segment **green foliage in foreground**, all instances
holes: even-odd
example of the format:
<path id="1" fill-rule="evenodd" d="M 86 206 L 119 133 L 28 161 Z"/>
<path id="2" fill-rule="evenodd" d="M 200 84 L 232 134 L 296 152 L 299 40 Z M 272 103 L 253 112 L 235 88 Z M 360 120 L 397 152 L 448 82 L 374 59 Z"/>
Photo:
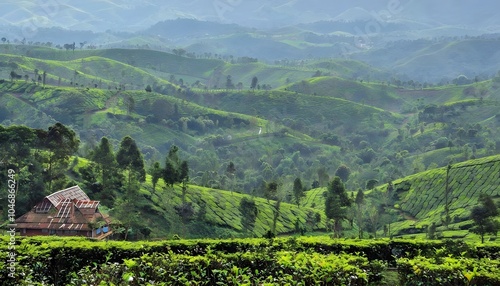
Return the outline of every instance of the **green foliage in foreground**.
<path id="1" fill-rule="evenodd" d="M 291 285 L 365 285 L 380 285 L 391 270 L 387 266 L 396 267 L 399 274 L 400 285 L 499 285 L 500 247 L 499 243 L 471 245 L 456 241 L 392 240 L 342 240 L 323 237 L 293 237 L 270 239 L 192 240 L 157 241 L 153 242 L 91 241 L 83 238 L 34 237 L 17 239 L 16 248 L 17 260 L 15 280 L 7 277 L 9 271 L 6 264 L 0 264 L 0 276 L 5 285 Z M 0 261 L 6 261 L 9 237 L 4 236 L 0 245 L 1 256 Z"/>
<path id="2" fill-rule="evenodd" d="M 426 285 L 430 286 L 434 285 L 438 286 L 447 285 L 459 286 L 464 285 L 473 285 L 490 286 L 499 285 L 500 281 L 500 260 L 484 259 L 471 259 L 462 257 L 458 258 L 447 257 L 429 258 L 419 256 L 412 259 L 406 258 L 399 259 L 397 262 L 399 275 L 402 285 Z"/>
<path id="3" fill-rule="evenodd" d="M 114 264 L 108 263 L 99 267 L 86 267 L 74 275 L 69 285 L 101 285 L 100 283 L 112 283 L 118 285 L 127 281 L 131 281 L 130 285 L 273 285 L 285 285 L 291 283 L 295 285 L 368 285 L 369 277 L 372 273 L 370 265 L 366 258 L 348 254 L 336 255 L 326 255 L 315 253 L 311 253 L 283 251 L 284 252 L 268 253 L 207 254 L 203 256 L 194 256 L 172 253 L 147 255 L 125 261 L 121 264 Z"/>

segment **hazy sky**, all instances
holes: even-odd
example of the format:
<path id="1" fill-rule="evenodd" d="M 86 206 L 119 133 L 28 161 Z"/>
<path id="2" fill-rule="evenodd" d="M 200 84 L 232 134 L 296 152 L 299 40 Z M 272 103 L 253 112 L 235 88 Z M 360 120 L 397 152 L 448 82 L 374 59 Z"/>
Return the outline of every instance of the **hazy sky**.
<path id="1" fill-rule="evenodd" d="M 56 26 L 74 29 L 96 30 L 103 31 L 107 29 L 120 30 L 138 30 L 143 29 L 159 21 L 181 17 L 223 22 L 263 28 L 270 28 L 305 22 L 332 19 L 343 13 L 349 17 L 358 17 L 363 9 L 369 15 L 387 14 L 394 17 L 445 24 L 486 25 L 495 25 L 498 21 L 500 2 L 495 0 L 470 1 L 466 0 L 441 0 L 437 1 L 425 0 L 168 0 L 147 0 L 143 1 L 121 0 L 32 0 L 28 1 L 12 0 L 0 0 L 0 25 L 5 24 L 23 26 L 27 29 Z M 357 10 L 348 10 L 356 7 L 362 8 Z"/>

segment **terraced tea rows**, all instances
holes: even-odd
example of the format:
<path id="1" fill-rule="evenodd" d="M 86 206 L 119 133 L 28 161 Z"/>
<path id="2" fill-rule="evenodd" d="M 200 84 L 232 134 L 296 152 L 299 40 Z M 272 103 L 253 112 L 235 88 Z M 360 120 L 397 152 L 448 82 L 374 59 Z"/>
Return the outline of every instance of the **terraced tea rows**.
<path id="1" fill-rule="evenodd" d="M 500 156 L 497 155 L 452 165 L 449 171 L 448 180 L 448 201 L 452 223 L 458 223 L 467 220 L 471 209 L 476 205 L 480 193 L 484 193 L 494 197 L 500 197 Z M 428 171 L 397 180 L 393 183 L 394 185 L 395 206 L 402 211 L 414 217 L 417 221 L 415 227 L 419 228 L 433 223 L 440 224 L 445 215 L 446 193 L 446 179 L 447 167 Z M 378 188 L 380 190 L 386 190 L 387 184 Z M 398 223 L 396 223 L 394 228 L 398 229 Z"/>
<path id="2" fill-rule="evenodd" d="M 206 205 L 206 220 L 212 224 L 228 227 L 238 231 L 242 231 L 241 217 L 245 215 L 240 212 L 239 205 L 242 198 L 248 196 L 237 193 L 192 186 L 187 196 L 187 200 L 192 202 L 195 209 L 199 209 L 201 205 Z M 298 208 L 294 205 L 286 203 L 281 203 L 276 226 L 277 233 L 289 233 L 295 231 L 295 221 L 298 219 L 301 226 L 304 227 L 306 223 L 305 219 L 308 212 L 313 212 L 316 210 L 309 208 Z M 259 198 L 254 198 L 258 212 L 253 230 L 253 234 L 259 237 L 264 235 L 271 227 L 273 220 L 275 201 L 269 201 L 269 204 L 265 199 Z M 324 228 L 324 222 L 319 222 L 316 227 Z M 175 203 L 180 203 L 180 197 L 174 197 Z"/>
<path id="3" fill-rule="evenodd" d="M 393 181 L 394 190 L 392 196 L 392 207 L 400 212 L 399 221 L 392 223 L 391 227 L 395 233 L 404 233 L 406 229 L 411 228 L 415 231 L 424 232 L 425 227 L 435 222 L 438 226 L 442 224 L 442 220 L 445 216 L 446 191 L 446 167 L 426 171 Z M 484 193 L 496 198 L 500 197 L 500 155 L 496 155 L 455 164 L 451 166 L 448 179 L 449 197 L 448 199 L 452 229 L 457 228 L 467 220 L 471 209 L 479 203 L 477 201 L 480 193 Z M 316 209 L 321 212 L 324 208 L 324 198 L 322 194 L 326 188 L 319 188 L 307 192 L 302 206 Z M 365 193 L 368 201 L 375 200 L 378 194 L 371 192 Z M 374 189 L 378 192 L 385 193 L 387 189 L 387 183 Z"/>

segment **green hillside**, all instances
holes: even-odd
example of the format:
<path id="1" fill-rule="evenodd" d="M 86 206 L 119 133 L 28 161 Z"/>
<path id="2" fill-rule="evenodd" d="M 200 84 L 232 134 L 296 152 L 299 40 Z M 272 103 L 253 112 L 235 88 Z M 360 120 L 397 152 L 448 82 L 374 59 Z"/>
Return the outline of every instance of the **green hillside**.
<path id="1" fill-rule="evenodd" d="M 492 56 L 494 57 L 497 51 L 498 40 L 480 39 L 464 40 L 440 45 L 435 45 L 431 47 L 422 49 L 412 57 L 396 62 L 394 68 L 403 73 L 410 74 L 416 77 L 424 77 L 429 74 L 435 74 L 439 73 L 456 77 L 461 74 L 470 74 L 480 66 L 487 66 L 490 61 Z M 462 67 L 457 70 L 448 64 L 450 60 L 454 60 L 455 64 Z M 443 67 L 450 67 L 454 69 L 443 70 Z M 495 72 L 495 70 L 483 71 L 486 72 Z"/>
<path id="2" fill-rule="evenodd" d="M 330 96 L 313 96 L 285 91 L 273 91 L 264 92 L 235 92 L 221 93 L 215 96 L 211 103 L 225 110 L 270 118 L 274 117 L 278 119 L 290 118 L 304 126 L 324 125 L 328 122 L 333 123 L 338 126 L 350 124 L 354 125 L 361 124 L 370 118 L 377 117 L 381 117 L 389 124 L 397 122 L 401 117 L 397 114 L 385 111 L 382 109 L 356 102 Z"/>
<path id="3" fill-rule="evenodd" d="M 471 227 L 472 222 L 469 218 L 470 210 L 478 204 L 478 198 L 481 193 L 489 195 L 498 200 L 500 196 L 500 155 L 471 160 L 451 165 L 448 176 L 448 188 L 449 192 L 448 199 L 451 221 L 448 229 L 442 224 L 445 217 L 446 193 L 447 167 L 434 169 L 392 181 L 393 190 L 389 192 L 387 183 L 365 192 L 367 199 L 366 206 L 373 205 L 384 206 L 385 212 L 393 214 L 390 220 L 386 220 L 383 224 L 391 224 L 392 234 L 397 235 L 424 233 L 431 224 L 435 223 L 440 231 L 446 231 L 447 236 L 460 236 L 467 235 L 467 229 Z M 308 191 L 303 201 L 305 207 L 313 207 L 319 210 L 324 209 L 324 188 Z"/>
<path id="4" fill-rule="evenodd" d="M 373 106 L 392 111 L 399 112 L 405 101 L 395 93 L 395 88 L 384 84 L 374 83 L 365 83 L 354 80 L 349 80 L 336 77 L 316 77 L 307 80 L 303 80 L 286 87 L 287 90 L 303 93 L 340 98 L 355 102 Z"/>
<path id="5" fill-rule="evenodd" d="M 297 215 L 303 224 L 310 212 L 291 208 L 296 202 L 291 193 L 295 179 L 300 178 L 306 190 L 318 185 L 324 187 L 341 165 L 347 167 L 346 188 L 352 192 L 366 188 L 368 183 L 379 187 L 416 173 L 431 177 L 435 168 L 496 154 L 500 151 L 499 98 L 500 78 L 470 84 L 422 87 L 415 84 L 373 81 L 357 72 L 366 67 L 370 74 L 378 72 L 365 65 L 348 60 L 304 62 L 303 66 L 271 65 L 258 62 L 237 63 L 238 59 L 228 60 L 191 58 L 149 50 L 104 49 L 67 51 L 29 46 L 6 45 L 0 58 L 0 123 L 5 126 L 20 125 L 43 129 L 59 121 L 75 130 L 81 142 L 78 155 L 86 158 L 104 135 L 117 150 L 123 137 L 129 135 L 136 140 L 148 168 L 156 162 L 165 165 L 165 155 L 173 145 L 178 146 L 182 156 L 189 163 L 191 189 L 195 195 L 187 195 L 198 212 L 203 207 L 209 223 L 237 233 L 241 230 L 235 210 L 240 200 L 213 195 L 211 190 L 222 189 L 233 191 L 231 197 L 239 198 L 250 195 L 263 198 L 268 183 L 277 182 L 283 202 L 283 212 L 287 218 L 278 222 L 279 234 L 294 230 L 295 222 L 290 216 Z M 419 227 L 434 221 L 443 207 L 441 202 L 416 206 L 404 205 L 408 201 L 394 202 L 389 220 L 393 221 L 393 231 L 404 233 L 415 223 L 408 220 L 398 222 L 397 216 L 420 219 L 416 209 L 428 212 Z M 257 236 L 264 233 L 272 215 L 272 204 L 256 198 L 260 215 L 254 231 Z M 321 188 L 308 192 L 303 202 L 306 207 L 320 210 L 323 206 Z M 162 201 L 179 201 L 178 197 L 159 197 L 146 188 L 145 194 L 160 210 Z M 244 81 L 242 90 L 226 88 L 229 74 L 233 84 Z M 248 84 L 254 76 L 258 77 L 258 87 L 248 91 Z M 214 215 L 224 206 L 232 210 L 220 217 Z M 37 78 L 46 70 L 46 82 Z M 10 79 L 12 70 L 22 77 Z M 380 232 L 384 226 L 381 222 L 375 226 Z M 234 168 L 230 173 L 227 168 L 232 162 Z M 165 207 L 161 216 L 168 217 Z M 193 234 L 195 227 L 185 233 Z M 457 221 L 466 217 L 457 215 Z M 191 87 L 192 81 L 200 81 Z M 150 217 L 153 222 L 157 214 Z"/>
<path id="6" fill-rule="evenodd" d="M 44 71 L 47 73 L 46 83 L 54 85 L 77 86 L 86 87 L 115 88 L 119 86 L 124 86 L 125 88 L 142 89 L 145 85 L 154 83 L 161 84 L 170 84 L 168 81 L 154 76 L 138 68 L 108 58 L 93 56 L 66 61 L 42 59 L 11 55 L 0 54 L 0 62 L 9 63 L 15 63 L 16 68 L 12 69 L 1 69 L 2 74 L 5 78 L 9 77 L 10 70 L 13 70 L 24 77 L 26 75 L 31 79 L 37 81 L 35 71 L 37 69 L 40 76 Z"/>
<path id="7" fill-rule="evenodd" d="M 99 78 L 112 80 L 115 84 L 124 83 L 134 88 L 157 81 L 158 84 L 163 84 L 173 76 L 178 80 L 182 78 L 185 84 L 193 84 L 198 81 L 210 88 L 226 88 L 226 77 L 230 75 L 234 84 L 241 82 L 245 89 L 249 88 L 253 77 L 258 76 L 260 84 L 270 85 L 275 88 L 293 82 L 312 77 L 319 70 L 342 77 L 351 78 L 356 78 L 360 75 L 364 75 L 367 70 L 367 65 L 351 60 L 322 61 L 299 65 L 294 63 L 279 65 L 272 65 L 258 62 L 246 61 L 239 63 L 237 59 L 199 58 L 185 57 L 159 51 L 138 49 L 105 49 L 64 51 L 51 48 L 31 46 L 13 45 L 8 49 L 4 47 L 3 57 L 0 53 L 0 62 L 17 62 L 20 58 L 12 59 L 12 55 L 22 56 L 22 61 L 27 61 L 31 63 L 23 66 L 27 72 L 32 73 L 35 68 L 70 80 L 73 78 L 74 70 L 81 72 L 83 77 L 99 74 Z M 383 78 L 384 73 L 372 68 L 368 68 L 373 78 Z M 0 64 L 0 75 L 3 70 L 4 78 L 8 78 L 9 68 L 3 68 Z M 136 69 L 142 69 L 149 74 L 141 73 Z M 64 72 L 59 67 L 65 67 L 68 71 Z"/>
<path id="8" fill-rule="evenodd" d="M 145 197 L 142 203 L 141 216 L 142 224 L 152 230 L 151 237 L 155 238 L 171 236 L 176 234 L 182 237 L 212 237 L 216 238 L 250 236 L 261 237 L 272 228 L 274 211 L 276 202 L 272 200 L 268 201 L 265 199 L 219 189 L 207 188 L 189 184 L 186 196 L 186 202 L 191 205 L 194 212 L 188 223 L 183 223 L 174 211 L 176 206 L 183 205 L 181 186 L 167 187 L 161 179 L 154 192 L 151 183 L 151 177 L 149 176 L 139 192 Z M 277 220 L 276 234 L 288 234 L 296 232 L 296 220 L 301 228 L 306 228 L 310 231 L 325 228 L 324 219 L 314 224 L 309 220 L 318 212 L 315 208 L 303 207 L 298 208 L 296 204 L 281 203 Z M 255 203 L 258 211 L 254 227 L 248 233 L 242 224 L 244 214 L 240 210 L 240 202 L 243 198 L 252 199 Z M 324 217 L 324 213 L 320 213 L 320 217 Z"/>
<path id="9" fill-rule="evenodd" d="M 500 156 L 497 155 L 451 165 L 448 176 L 449 203 L 450 215 L 452 222 L 449 228 L 458 229 L 469 217 L 471 208 L 476 205 L 479 194 L 483 193 L 496 198 L 500 197 Z M 414 219 L 411 227 L 421 228 L 434 222 L 439 225 L 445 214 L 446 180 L 446 167 L 417 174 L 394 181 L 394 192 L 396 208 Z M 397 231 L 408 226 L 408 222 L 396 222 L 393 227 Z M 383 191 L 383 186 L 378 189 Z"/>
<path id="10" fill-rule="evenodd" d="M 423 82 L 435 82 L 441 79 L 454 79 L 460 75 L 464 74 L 472 78 L 476 75 L 480 74 L 482 76 L 494 74 L 499 70 L 492 64 L 498 57 L 497 52 L 498 38 L 466 37 L 462 38 L 448 38 L 441 41 L 436 41 L 428 39 L 420 39 L 412 41 L 405 41 L 395 42 L 384 47 L 370 50 L 354 55 L 353 58 L 366 62 L 378 67 L 390 69 L 391 71 L 404 77 L 409 78 Z"/>

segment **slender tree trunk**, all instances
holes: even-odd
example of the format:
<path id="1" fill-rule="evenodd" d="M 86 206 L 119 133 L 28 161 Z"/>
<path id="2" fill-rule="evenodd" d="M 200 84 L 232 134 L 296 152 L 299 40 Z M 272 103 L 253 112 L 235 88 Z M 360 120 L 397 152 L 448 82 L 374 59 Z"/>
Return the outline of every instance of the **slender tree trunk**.
<path id="1" fill-rule="evenodd" d="M 445 218 L 444 222 L 445 222 L 446 229 L 448 229 L 449 219 L 450 218 L 449 215 L 449 174 L 451 167 L 451 165 L 448 165 L 447 168 L 446 173 L 445 198 Z"/>
<path id="2" fill-rule="evenodd" d="M 342 223 L 341 219 L 335 219 L 334 222 L 334 237 L 336 238 L 340 238 L 342 229 Z"/>
<path id="3" fill-rule="evenodd" d="M 182 201 L 184 205 L 186 202 L 186 198 L 185 200 L 187 189 L 187 182 L 184 180 L 182 184 Z"/>
<path id="4" fill-rule="evenodd" d="M 49 156 L 49 164 L 47 172 L 48 171 L 48 189 L 51 193 L 52 191 L 52 167 L 53 163 L 52 160 L 52 156 Z"/>
<path id="5" fill-rule="evenodd" d="M 358 228 L 358 237 L 361 239 L 363 236 L 362 219 L 361 205 L 359 203 L 358 206 L 357 220 Z"/>
<path id="6" fill-rule="evenodd" d="M 280 207 L 281 201 L 279 200 L 277 200 L 275 206 L 275 208 L 273 212 L 273 219 L 272 230 L 273 234 L 276 234 L 276 229 L 277 221 L 279 217 L 280 211 Z"/>
<path id="7" fill-rule="evenodd" d="M 128 173 L 128 191 L 131 191 L 131 171 L 129 168 Z"/>
<path id="8" fill-rule="evenodd" d="M 125 231 L 124 240 L 126 241 L 128 237 L 129 226 L 127 226 L 126 228 L 125 226 Z"/>

